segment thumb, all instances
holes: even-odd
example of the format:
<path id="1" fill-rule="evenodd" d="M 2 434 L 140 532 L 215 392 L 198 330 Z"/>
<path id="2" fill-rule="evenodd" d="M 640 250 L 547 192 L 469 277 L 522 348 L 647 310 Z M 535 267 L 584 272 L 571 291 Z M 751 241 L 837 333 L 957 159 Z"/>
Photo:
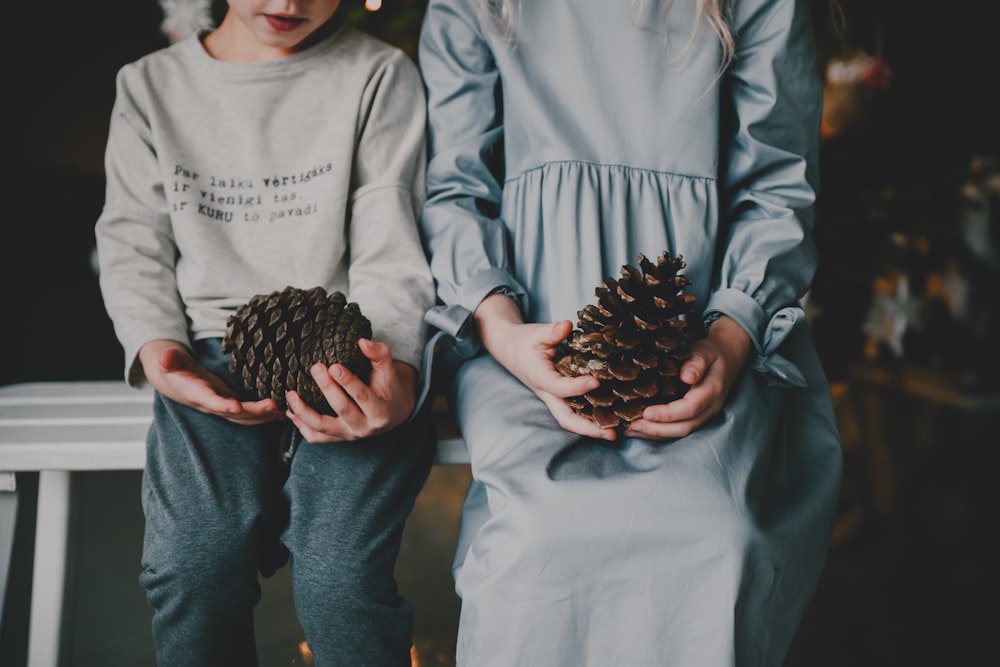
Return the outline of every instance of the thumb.
<path id="1" fill-rule="evenodd" d="M 390 347 L 386 343 L 378 342 L 363 338 L 358 340 L 358 346 L 362 353 L 375 365 L 391 364 L 392 360 Z"/>
<path id="2" fill-rule="evenodd" d="M 553 346 L 557 345 L 566 339 L 570 334 L 573 327 L 573 323 L 567 319 L 562 321 L 554 322 L 550 324 L 542 339 L 543 344 L 549 346 Z"/>
<path id="3" fill-rule="evenodd" d="M 162 369 L 166 372 L 174 372 L 187 370 L 191 370 L 192 366 L 190 355 L 183 348 L 173 347 L 167 347 L 160 353 L 159 362 Z"/>
<path id="4" fill-rule="evenodd" d="M 689 359 L 682 364 L 680 371 L 680 378 L 682 382 L 689 385 L 693 385 L 700 381 L 704 375 L 707 367 L 707 360 L 702 352 L 694 351 Z"/>

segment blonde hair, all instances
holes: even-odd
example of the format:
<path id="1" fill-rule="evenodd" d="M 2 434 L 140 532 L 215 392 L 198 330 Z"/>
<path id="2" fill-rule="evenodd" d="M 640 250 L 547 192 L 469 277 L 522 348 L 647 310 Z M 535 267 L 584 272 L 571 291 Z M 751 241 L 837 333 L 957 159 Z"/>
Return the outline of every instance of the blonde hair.
<path id="1" fill-rule="evenodd" d="M 735 40 L 720 0 L 697 0 L 696 17 L 696 22 L 704 20 L 720 42 L 723 57 L 723 69 L 731 62 L 735 54 Z M 671 0 L 668 6 L 668 11 L 675 0 Z"/>

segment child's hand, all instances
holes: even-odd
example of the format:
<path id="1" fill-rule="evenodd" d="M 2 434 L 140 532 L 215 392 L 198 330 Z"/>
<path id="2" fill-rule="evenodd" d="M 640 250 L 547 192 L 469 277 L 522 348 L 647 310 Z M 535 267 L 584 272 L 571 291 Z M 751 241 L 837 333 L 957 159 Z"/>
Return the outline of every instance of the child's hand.
<path id="1" fill-rule="evenodd" d="M 693 432 L 720 411 L 732 386 L 750 354 L 751 344 L 749 336 L 733 319 L 723 316 L 713 323 L 707 336 L 693 344 L 691 356 L 680 368 L 680 379 L 691 386 L 685 396 L 671 403 L 647 407 L 641 419 L 633 423 L 627 435 L 651 439 L 664 439 L 682 437 Z"/>
<path id="2" fill-rule="evenodd" d="M 283 416 L 274 401 L 270 399 L 252 402 L 240 402 L 232 391 L 220 378 L 203 367 L 195 360 L 186 347 L 174 341 L 166 340 L 154 340 L 143 345 L 138 355 L 148 381 L 159 393 L 177 402 L 207 414 L 213 414 L 236 423 L 250 425 L 278 420 Z"/>
<path id="3" fill-rule="evenodd" d="M 591 421 L 574 413 L 565 402 L 565 398 L 584 394 L 598 387 L 600 382 L 591 376 L 565 377 L 556 369 L 553 360 L 559 344 L 568 337 L 573 328 L 570 320 L 541 324 L 524 324 L 514 302 L 504 295 L 492 295 L 482 302 L 475 313 L 476 325 L 482 340 L 494 358 L 542 400 L 563 429 L 584 436 L 613 440 L 616 436 L 614 429 L 602 429 Z"/>
<path id="4" fill-rule="evenodd" d="M 361 339 L 358 344 L 363 354 L 371 360 L 372 369 L 368 385 L 342 365 L 334 364 L 328 368 L 320 363 L 311 368 L 312 375 L 337 416 L 320 414 L 308 406 L 296 392 L 287 392 L 289 409 L 286 414 L 307 441 L 313 443 L 353 441 L 384 433 L 403 423 L 409 416 L 416 405 L 417 371 L 408 364 L 392 360 L 390 347 L 384 343 Z"/>

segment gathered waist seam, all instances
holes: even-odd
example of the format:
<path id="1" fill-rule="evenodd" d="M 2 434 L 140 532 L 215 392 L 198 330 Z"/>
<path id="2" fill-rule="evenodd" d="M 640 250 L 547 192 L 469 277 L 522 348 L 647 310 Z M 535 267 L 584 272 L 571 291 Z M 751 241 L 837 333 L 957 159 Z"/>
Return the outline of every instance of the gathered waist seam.
<path id="1" fill-rule="evenodd" d="M 713 177 L 692 175 L 678 172 L 626 165 L 615 163 L 605 163 L 582 160 L 555 160 L 545 162 L 522 171 L 516 175 L 506 178 L 504 185 L 518 180 L 531 173 L 551 166 L 566 165 L 574 165 L 584 167 L 591 167 L 615 169 L 631 172 L 645 173 L 713 183 L 717 180 Z"/>

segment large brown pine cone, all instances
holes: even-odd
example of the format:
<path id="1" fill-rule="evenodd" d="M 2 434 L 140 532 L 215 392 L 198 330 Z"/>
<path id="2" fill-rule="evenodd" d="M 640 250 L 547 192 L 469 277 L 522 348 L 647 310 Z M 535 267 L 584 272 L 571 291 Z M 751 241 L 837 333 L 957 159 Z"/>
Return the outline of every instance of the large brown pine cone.
<path id="1" fill-rule="evenodd" d="M 227 319 L 227 331 L 222 343 L 223 352 L 230 353 L 229 371 L 240 378 L 246 390 L 259 399 L 272 398 L 282 409 L 286 409 L 285 392 L 294 389 L 311 406 L 319 412 L 333 414 L 332 410 L 308 371 L 314 363 L 342 364 L 366 382 L 371 368 L 370 362 L 361 352 L 357 344 L 358 338 L 372 338 L 371 324 L 355 302 L 348 303 L 344 294 L 337 292 L 329 294 L 321 287 L 304 290 L 288 286 L 284 290 L 254 296 Z"/>
<path id="2" fill-rule="evenodd" d="M 701 334 L 701 326 L 685 318 L 694 313 L 694 296 L 682 292 L 692 281 L 678 272 L 686 266 L 680 254 L 675 259 L 663 251 L 655 265 L 641 253 L 638 258 L 639 267 L 623 265 L 619 281 L 608 276 L 595 291 L 598 301 L 578 312 L 578 326 L 568 340 L 568 348 L 554 360 L 557 368 L 564 376 L 592 375 L 602 381 L 597 389 L 585 395 L 565 399 L 575 412 L 590 419 L 603 428 L 626 429 L 631 422 L 640 418 L 646 406 L 665 403 L 683 396 L 688 386 L 678 379 L 679 368 L 686 358 L 689 344 Z"/>

